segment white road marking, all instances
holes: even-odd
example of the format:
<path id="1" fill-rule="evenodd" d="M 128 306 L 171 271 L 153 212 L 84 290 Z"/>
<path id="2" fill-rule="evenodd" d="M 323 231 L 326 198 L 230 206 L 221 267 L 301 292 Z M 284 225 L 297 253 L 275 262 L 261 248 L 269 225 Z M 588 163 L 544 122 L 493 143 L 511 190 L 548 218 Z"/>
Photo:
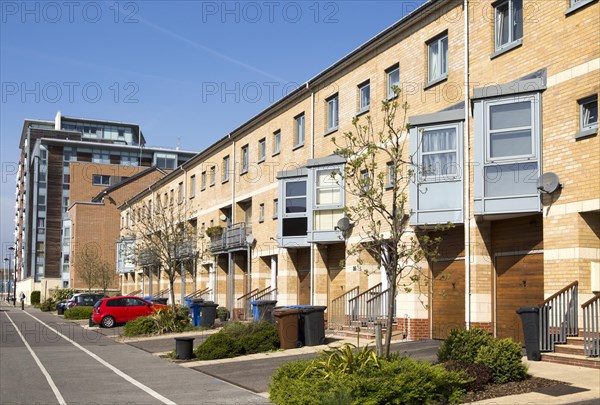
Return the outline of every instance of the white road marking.
<path id="1" fill-rule="evenodd" d="M 106 367 L 127 381 L 139 388 L 143 391 L 165 404 L 172 405 L 176 405 L 176 403 L 163 396 L 147 386 L 143 384 L 106 361 L 100 357 L 63 334 L 54 328 L 51 327 L 36 317 L 25 311 L 26 314 L 35 319 L 43 325 L 52 330 L 58 335 Z"/>
<path id="2" fill-rule="evenodd" d="M 54 394 L 58 402 L 62 405 L 66 405 L 66 401 L 65 401 L 50 375 L 35 353 L 22 334 L 16 325 L 7 313 L 5 313 L 7 317 L 17 332 L 19 336 L 23 342 L 25 346 L 29 351 L 41 371 L 44 375 Z"/>

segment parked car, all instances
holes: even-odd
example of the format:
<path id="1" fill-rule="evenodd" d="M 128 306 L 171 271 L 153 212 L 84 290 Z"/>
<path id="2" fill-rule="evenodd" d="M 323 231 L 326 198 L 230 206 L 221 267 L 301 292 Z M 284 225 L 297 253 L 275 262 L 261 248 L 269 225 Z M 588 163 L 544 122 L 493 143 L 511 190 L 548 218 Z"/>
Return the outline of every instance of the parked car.
<path id="1" fill-rule="evenodd" d="M 160 308 L 168 308 L 168 305 L 156 304 L 138 297 L 132 296 L 118 296 L 120 297 L 103 298 L 94 305 L 92 316 L 92 323 L 108 328 L 112 327 L 119 323 L 124 323 L 142 316 L 146 316 L 156 312 Z"/>
<path id="2" fill-rule="evenodd" d="M 106 297 L 106 295 L 97 293 L 77 293 L 68 298 L 64 306 L 64 310 L 78 306 L 93 306 L 101 299 Z"/>

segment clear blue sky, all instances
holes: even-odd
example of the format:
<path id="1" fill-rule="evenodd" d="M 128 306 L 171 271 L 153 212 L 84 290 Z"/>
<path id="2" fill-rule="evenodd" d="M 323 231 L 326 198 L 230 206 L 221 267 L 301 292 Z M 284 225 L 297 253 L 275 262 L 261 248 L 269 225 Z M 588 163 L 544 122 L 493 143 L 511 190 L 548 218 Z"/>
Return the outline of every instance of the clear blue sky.
<path id="1" fill-rule="evenodd" d="M 18 142 L 24 118 L 52 120 L 59 109 L 66 116 L 108 119 L 140 124 L 149 145 L 199 151 L 238 126 L 300 84 L 306 81 L 416 8 L 423 0 L 385 1 L 228 1 L 121 1 L 26 2 L 2 0 L 0 28 L 0 79 L 2 86 L 0 110 L 0 157 L 2 162 L 0 239 L 2 259 L 13 240 L 15 175 L 11 173 L 19 155 Z"/>

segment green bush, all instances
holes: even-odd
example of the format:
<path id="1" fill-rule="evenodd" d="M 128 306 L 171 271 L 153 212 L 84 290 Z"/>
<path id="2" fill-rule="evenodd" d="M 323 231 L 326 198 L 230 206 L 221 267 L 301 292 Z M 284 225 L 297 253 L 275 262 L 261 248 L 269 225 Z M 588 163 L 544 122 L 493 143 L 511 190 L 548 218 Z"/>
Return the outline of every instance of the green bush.
<path id="1" fill-rule="evenodd" d="M 466 377 L 471 380 L 466 386 L 467 391 L 480 391 L 489 383 L 492 377 L 491 370 L 486 366 L 482 364 L 468 363 L 451 360 L 443 364 L 447 371 L 463 371 Z"/>
<path id="2" fill-rule="evenodd" d="M 154 321 L 156 325 L 156 334 L 174 333 L 178 333 L 193 329 L 189 316 L 189 308 L 179 306 L 174 309 L 172 307 L 164 308 L 159 308 L 156 312 L 150 316 Z"/>
<path id="3" fill-rule="evenodd" d="M 51 298 L 49 298 L 40 304 L 40 310 L 44 312 L 56 311 L 56 302 Z"/>
<path id="4" fill-rule="evenodd" d="M 320 404 L 329 403 L 370 405 L 381 404 L 402 404 L 459 403 L 464 392 L 464 386 L 467 382 L 462 373 L 447 371 L 441 366 L 401 357 L 377 358 L 378 367 L 371 366 L 346 373 L 335 373 L 329 378 L 324 378 L 311 363 L 326 361 L 331 354 L 322 356 L 312 361 L 297 361 L 285 364 L 277 370 L 273 377 L 269 390 L 271 401 L 277 404 Z"/>
<path id="5" fill-rule="evenodd" d="M 239 339 L 239 345 L 241 346 L 243 354 L 249 354 L 265 352 L 277 350 L 279 347 L 279 339 L 277 329 L 272 325 L 267 322 L 260 322 L 256 323 L 252 323 L 247 326 L 247 333 Z"/>
<path id="6" fill-rule="evenodd" d="M 30 302 L 32 305 L 36 305 L 40 304 L 41 300 L 41 291 L 32 291 L 30 295 Z"/>
<path id="7" fill-rule="evenodd" d="M 527 368 L 522 361 L 521 346 L 513 341 L 510 339 L 495 340 L 490 344 L 480 349 L 475 362 L 487 366 L 491 371 L 492 377 L 492 381 L 497 384 L 501 384 L 513 381 L 519 381 L 524 380 L 527 376 Z"/>
<path id="8" fill-rule="evenodd" d="M 64 318 L 74 320 L 88 319 L 92 316 L 93 306 L 77 306 L 72 308 L 68 309 L 64 312 Z"/>
<path id="9" fill-rule="evenodd" d="M 468 363 L 475 363 L 475 359 L 481 347 L 487 346 L 491 344 L 493 339 L 487 332 L 479 328 L 474 328 L 469 330 L 463 329 L 453 330 L 438 350 L 438 361 L 445 362 L 449 360 L 453 360 Z"/>
<path id="10" fill-rule="evenodd" d="M 199 360 L 209 360 L 234 357 L 240 355 L 242 352 L 241 348 L 237 341 L 229 335 L 220 332 L 210 336 L 200 345 L 194 350 L 194 353 Z"/>
<path id="11" fill-rule="evenodd" d="M 134 336 L 156 334 L 157 332 L 156 324 L 154 320 L 151 316 L 143 316 L 127 322 L 124 326 L 123 335 L 128 336 Z"/>
<path id="12" fill-rule="evenodd" d="M 75 290 L 71 288 L 64 288 L 62 289 L 57 289 L 53 290 L 52 294 L 52 298 L 53 298 L 55 302 L 58 302 L 66 300 L 72 295 L 75 293 Z"/>

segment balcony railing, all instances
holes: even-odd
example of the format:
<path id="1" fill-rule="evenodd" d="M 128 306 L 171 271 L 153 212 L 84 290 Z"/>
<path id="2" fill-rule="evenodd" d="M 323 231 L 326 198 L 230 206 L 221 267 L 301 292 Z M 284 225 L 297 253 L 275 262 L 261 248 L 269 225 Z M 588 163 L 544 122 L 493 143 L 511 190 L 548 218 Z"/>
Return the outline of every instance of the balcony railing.
<path id="1" fill-rule="evenodd" d="M 373 321 L 368 319 L 367 306 L 367 302 L 372 298 L 376 296 L 382 292 L 382 284 L 380 283 L 360 294 L 353 298 L 349 300 L 349 308 L 351 319 L 351 325 L 362 327 L 363 326 L 369 326 L 369 322 Z"/>
<path id="2" fill-rule="evenodd" d="M 587 356 L 591 356 L 596 357 L 600 356 L 600 327 L 599 323 L 600 319 L 599 313 L 600 303 L 600 294 L 597 294 L 581 306 L 583 311 L 583 328 L 584 354 Z"/>
<path id="3" fill-rule="evenodd" d="M 578 336 L 578 282 L 576 280 L 548 298 L 540 305 L 540 351 L 546 352 L 553 351 L 556 343 L 565 344 L 568 336 Z"/>
<path id="4" fill-rule="evenodd" d="M 212 253 L 225 252 L 227 251 L 245 248 L 248 246 L 246 237 L 250 234 L 251 228 L 246 225 L 246 223 L 238 223 L 225 227 L 220 235 L 212 235 L 211 238 L 210 249 Z"/>
<path id="5" fill-rule="evenodd" d="M 194 245 L 194 241 L 189 240 L 191 241 L 186 241 L 181 244 L 182 245 L 178 247 L 176 251 L 176 255 L 177 259 L 181 259 L 194 257 L 196 253 L 196 250 Z"/>
<path id="6" fill-rule="evenodd" d="M 367 301 L 367 309 L 368 329 L 374 332 L 375 323 L 381 323 L 387 326 L 387 321 L 389 313 L 389 303 L 392 298 L 390 289 L 389 288 L 384 291 L 376 295 L 372 298 Z M 392 313 L 395 313 L 395 301 L 393 305 Z"/>

